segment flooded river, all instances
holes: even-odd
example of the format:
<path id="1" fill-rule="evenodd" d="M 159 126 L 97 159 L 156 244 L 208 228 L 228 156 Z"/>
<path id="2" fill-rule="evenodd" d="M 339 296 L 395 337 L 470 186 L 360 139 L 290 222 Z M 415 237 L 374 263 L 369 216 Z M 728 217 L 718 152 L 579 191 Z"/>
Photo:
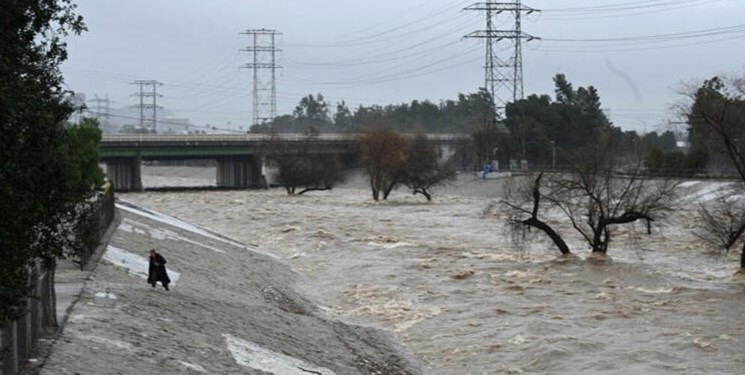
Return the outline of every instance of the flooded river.
<path id="1" fill-rule="evenodd" d="M 191 221 L 245 243 L 254 244 L 277 256 L 301 274 L 297 287 L 331 314 L 342 320 L 389 329 L 436 374 L 745 374 L 745 287 L 741 279 L 731 277 L 738 265 L 736 257 L 709 253 L 693 234 L 692 208 L 713 188 L 711 182 L 690 182 L 681 187 L 688 201 L 668 223 L 655 227 L 651 236 L 622 231 L 610 247 L 613 264 L 595 264 L 581 260 L 590 253 L 577 238 L 567 235 L 578 260 L 560 261 L 552 245 L 536 232 L 519 242 L 505 225 L 505 217 L 493 203 L 501 182 L 462 176 L 457 184 L 436 193 L 431 204 L 403 190 L 394 192 L 388 202 L 375 202 L 359 178 L 336 190 L 289 197 L 281 190 L 121 194 L 121 199 Z M 175 180 L 190 184 L 201 178 L 204 184 L 214 184 L 209 173 L 190 177 L 189 172 L 174 173 L 144 169 L 146 186 Z"/>

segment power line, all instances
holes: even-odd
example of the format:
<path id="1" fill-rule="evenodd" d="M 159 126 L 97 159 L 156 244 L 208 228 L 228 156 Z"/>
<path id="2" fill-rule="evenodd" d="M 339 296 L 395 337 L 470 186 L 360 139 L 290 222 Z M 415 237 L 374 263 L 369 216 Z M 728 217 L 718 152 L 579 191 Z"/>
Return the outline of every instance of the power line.
<path id="1" fill-rule="evenodd" d="M 457 26 L 444 31 L 444 32 L 423 40 L 418 40 L 406 45 L 391 44 L 391 46 L 396 46 L 395 50 L 386 51 L 383 49 L 376 49 L 375 53 L 352 58 L 348 58 L 334 61 L 316 62 L 300 62 L 288 61 L 303 66 L 328 66 L 332 67 L 368 65 L 403 59 L 408 57 L 412 57 L 442 49 L 457 43 L 461 38 L 454 39 L 443 45 L 422 49 L 428 45 L 440 42 L 445 38 L 452 35 L 452 33 L 460 30 L 466 27 L 470 28 L 471 22 L 457 24 Z"/>
<path id="2" fill-rule="evenodd" d="M 345 85 L 353 86 L 367 84 L 374 84 L 427 75 L 444 70 L 460 67 L 464 64 L 481 59 L 469 56 L 469 52 L 474 52 L 480 48 L 474 47 L 467 50 L 459 52 L 443 58 L 417 66 L 408 68 L 407 70 L 387 74 L 387 75 L 376 74 L 358 77 L 349 80 L 329 81 L 312 81 L 300 78 L 293 78 L 294 80 L 311 84 L 326 85 L 332 86 Z M 444 63 L 452 63 L 443 67 L 431 69 Z M 453 60 L 457 58 L 461 58 L 458 60 Z"/>
<path id="3" fill-rule="evenodd" d="M 541 21 L 557 21 L 562 22 L 578 20 L 598 20 L 603 19 L 636 16 L 645 16 L 701 6 L 730 0 L 693 0 L 670 3 L 669 6 L 654 9 L 640 8 L 634 8 L 592 12 L 581 12 L 555 13 L 549 12 L 550 16 L 543 16 L 538 19 Z"/>
<path id="4" fill-rule="evenodd" d="M 460 7 L 462 3 L 466 3 L 470 0 L 461 0 L 457 5 L 450 4 L 444 7 L 437 9 L 414 20 L 399 26 L 387 29 L 383 31 L 360 37 L 333 42 L 325 43 L 288 43 L 284 45 L 292 47 L 332 48 L 355 46 L 365 45 L 383 42 L 393 39 L 400 39 L 411 35 L 415 35 L 417 31 L 406 33 L 396 37 L 378 38 L 399 31 L 432 19 L 436 16 L 447 14 L 454 8 Z M 453 21 L 449 16 L 446 21 Z M 425 27 L 421 31 L 432 27 Z"/>
<path id="5" fill-rule="evenodd" d="M 722 1 L 723 0 L 647 0 L 645 1 L 639 1 L 619 3 L 579 7 L 551 8 L 542 9 L 542 11 L 550 13 L 590 13 L 620 11 L 631 10 L 648 9 L 681 5 L 695 3 L 706 3 Z"/>
<path id="6" fill-rule="evenodd" d="M 632 36 L 617 37 L 609 38 L 546 38 L 542 40 L 548 42 L 588 42 L 592 43 L 603 42 L 636 42 L 657 41 L 680 40 L 710 36 L 720 35 L 745 32 L 745 24 L 741 24 L 732 26 L 675 33 Z"/>
<path id="7" fill-rule="evenodd" d="M 535 49 L 548 52 L 565 52 L 569 53 L 582 52 L 600 53 L 605 52 L 628 52 L 650 50 L 657 50 L 700 45 L 708 45 L 713 43 L 740 39 L 745 38 L 745 24 L 736 26 L 680 33 L 651 35 L 645 36 L 587 39 L 562 39 L 556 40 L 546 39 L 546 41 L 555 43 L 547 47 L 540 45 Z M 704 40 L 693 41 L 698 39 Z"/>

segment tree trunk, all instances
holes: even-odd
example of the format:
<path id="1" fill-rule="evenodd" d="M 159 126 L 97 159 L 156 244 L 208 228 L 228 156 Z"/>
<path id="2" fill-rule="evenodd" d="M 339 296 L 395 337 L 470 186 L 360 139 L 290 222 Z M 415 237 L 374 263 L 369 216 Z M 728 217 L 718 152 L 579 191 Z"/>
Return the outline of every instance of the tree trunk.
<path id="1" fill-rule="evenodd" d="M 741 254 L 740 264 L 741 270 L 745 270 L 745 245 L 744 243 L 743 248 Z"/>
<path id="2" fill-rule="evenodd" d="M 541 196 L 540 189 L 543 173 L 540 173 L 537 177 L 534 182 L 532 194 L 533 198 L 533 206 L 530 218 L 519 222 L 525 225 L 535 227 L 547 234 L 552 240 L 562 254 L 572 254 L 566 243 L 561 236 L 546 223 L 537 218 L 540 206 L 540 200 Z"/>
<path id="3" fill-rule="evenodd" d="M 386 200 L 394 188 L 396 184 L 396 182 L 394 182 L 390 184 L 384 189 L 383 195 L 383 199 Z"/>
<path id="4" fill-rule="evenodd" d="M 376 185 L 372 178 L 371 177 L 370 183 L 372 194 L 374 200 L 377 201 L 379 200 L 379 190 Z"/>
<path id="5" fill-rule="evenodd" d="M 56 271 L 56 261 L 53 261 L 46 263 L 47 281 L 43 287 L 46 289 L 46 294 L 48 294 L 48 301 L 42 301 L 43 310 L 42 315 L 42 325 L 44 329 L 53 330 L 58 328 L 57 314 L 56 309 L 55 273 Z"/>
<path id="6" fill-rule="evenodd" d="M 415 189 L 414 191 L 414 195 L 419 194 L 424 195 L 428 202 L 431 202 L 431 194 L 425 189 Z"/>
<path id="7" fill-rule="evenodd" d="M 319 191 L 330 190 L 333 188 L 329 187 L 307 187 L 297 193 L 297 195 L 301 195 L 305 193 L 305 192 L 314 191 Z"/>
<path id="8" fill-rule="evenodd" d="M 519 223 L 529 226 L 534 227 L 542 231 L 551 238 L 554 243 L 562 254 L 572 254 L 566 243 L 561 236 L 546 223 L 532 216 L 531 218 L 524 220 Z"/>
<path id="9" fill-rule="evenodd" d="M 597 224 L 597 228 L 595 225 L 592 225 L 593 235 L 592 241 L 590 245 L 593 253 L 600 253 L 605 254 L 607 251 L 607 237 L 605 240 L 603 237 L 604 228 L 606 228 L 600 224 Z"/>

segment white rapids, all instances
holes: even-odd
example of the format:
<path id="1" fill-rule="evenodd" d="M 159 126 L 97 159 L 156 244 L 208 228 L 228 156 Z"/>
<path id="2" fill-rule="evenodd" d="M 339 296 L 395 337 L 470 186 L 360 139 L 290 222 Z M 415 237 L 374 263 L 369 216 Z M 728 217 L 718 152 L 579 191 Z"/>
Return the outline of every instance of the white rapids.
<path id="1" fill-rule="evenodd" d="M 622 374 L 741 373 L 745 360 L 740 350 L 745 339 L 745 288 L 742 281 L 732 276 L 738 265 L 735 253 L 725 256 L 711 253 L 693 236 L 695 202 L 710 198 L 716 183 L 687 183 L 680 187 L 689 199 L 670 221 L 655 228 L 650 236 L 621 228 L 609 251 L 614 263 L 602 264 L 581 261 L 589 253 L 574 235 L 566 236 L 579 259 L 561 261 L 549 241 L 533 231 L 524 242 L 514 242 L 503 216 L 493 202 L 501 181 L 464 178 L 455 186 L 436 192 L 432 203 L 404 191 L 394 192 L 388 202 L 373 202 L 363 182 L 324 192 L 314 192 L 301 196 L 289 196 L 280 190 L 122 194 L 121 199 L 177 217 L 274 254 L 303 275 L 299 288 L 331 313 L 349 322 L 380 325 L 394 332 L 411 351 L 428 364 L 433 374 L 551 373 L 556 374 Z M 560 226 L 561 233 L 570 233 L 568 227 Z"/>

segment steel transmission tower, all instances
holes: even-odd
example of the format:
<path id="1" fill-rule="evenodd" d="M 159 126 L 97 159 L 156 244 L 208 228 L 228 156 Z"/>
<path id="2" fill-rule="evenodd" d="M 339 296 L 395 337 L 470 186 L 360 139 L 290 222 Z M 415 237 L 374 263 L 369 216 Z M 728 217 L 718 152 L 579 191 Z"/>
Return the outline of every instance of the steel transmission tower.
<path id="1" fill-rule="evenodd" d="M 486 19 L 486 30 L 475 31 L 467 34 L 465 38 L 480 38 L 486 40 L 485 67 L 485 88 L 491 95 L 494 101 L 497 118 L 503 117 L 507 102 L 522 99 L 523 95 L 522 46 L 522 42 L 540 38 L 522 32 L 521 23 L 522 13 L 529 14 L 538 10 L 522 5 L 520 0 L 516 0 L 512 2 L 485 2 L 472 4 L 463 10 L 470 10 L 485 11 Z M 513 28 L 505 30 L 495 29 L 495 17 L 502 13 L 509 13 L 514 19 Z M 510 56 L 499 56 L 496 51 L 497 42 L 506 40 L 514 44 Z"/>
<path id="2" fill-rule="evenodd" d="M 276 116 L 277 111 L 276 100 L 276 70 L 282 68 L 276 64 L 276 53 L 282 51 L 276 48 L 276 38 L 282 34 L 275 30 L 263 29 L 249 29 L 239 34 L 251 36 L 252 40 L 252 45 L 241 50 L 251 53 L 252 61 L 242 67 L 253 69 L 253 87 L 252 91 L 253 101 L 253 109 L 252 124 L 256 125 L 273 120 Z M 269 71 L 269 83 L 265 74 L 261 74 L 262 71 Z"/>
<path id="3" fill-rule="evenodd" d="M 110 105 L 111 101 L 106 94 L 106 98 L 100 98 L 96 95 L 94 95 L 94 99 L 90 99 L 89 101 L 95 103 L 95 109 L 96 107 L 95 116 L 98 121 L 99 119 L 99 127 L 108 131 L 110 126 Z M 100 121 L 102 117 L 104 119 L 102 123 Z"/>
<path id="4" fill-rule="evenodd" d="M 139 104 L 133 106 L 140 109 L 140 128 L 145 128 L 145 109 L 152 109 L 152 115 L 151 119 L 152 123 L 151 128 L 153 133 L 157 132 L 157 111 L 160 108 L 157 104 L 157 98 L 164 96 L 157 93 L 157 87 L 164 84 L 155 80 L 137 80 L 130 83 L 139 86 L 139 91 L 130 96 L 139 96 Z M 152 104 L 145 104 L 145 98 L 152 98 Z M 147 91 L 146 86 L 152 87 Z"/>

